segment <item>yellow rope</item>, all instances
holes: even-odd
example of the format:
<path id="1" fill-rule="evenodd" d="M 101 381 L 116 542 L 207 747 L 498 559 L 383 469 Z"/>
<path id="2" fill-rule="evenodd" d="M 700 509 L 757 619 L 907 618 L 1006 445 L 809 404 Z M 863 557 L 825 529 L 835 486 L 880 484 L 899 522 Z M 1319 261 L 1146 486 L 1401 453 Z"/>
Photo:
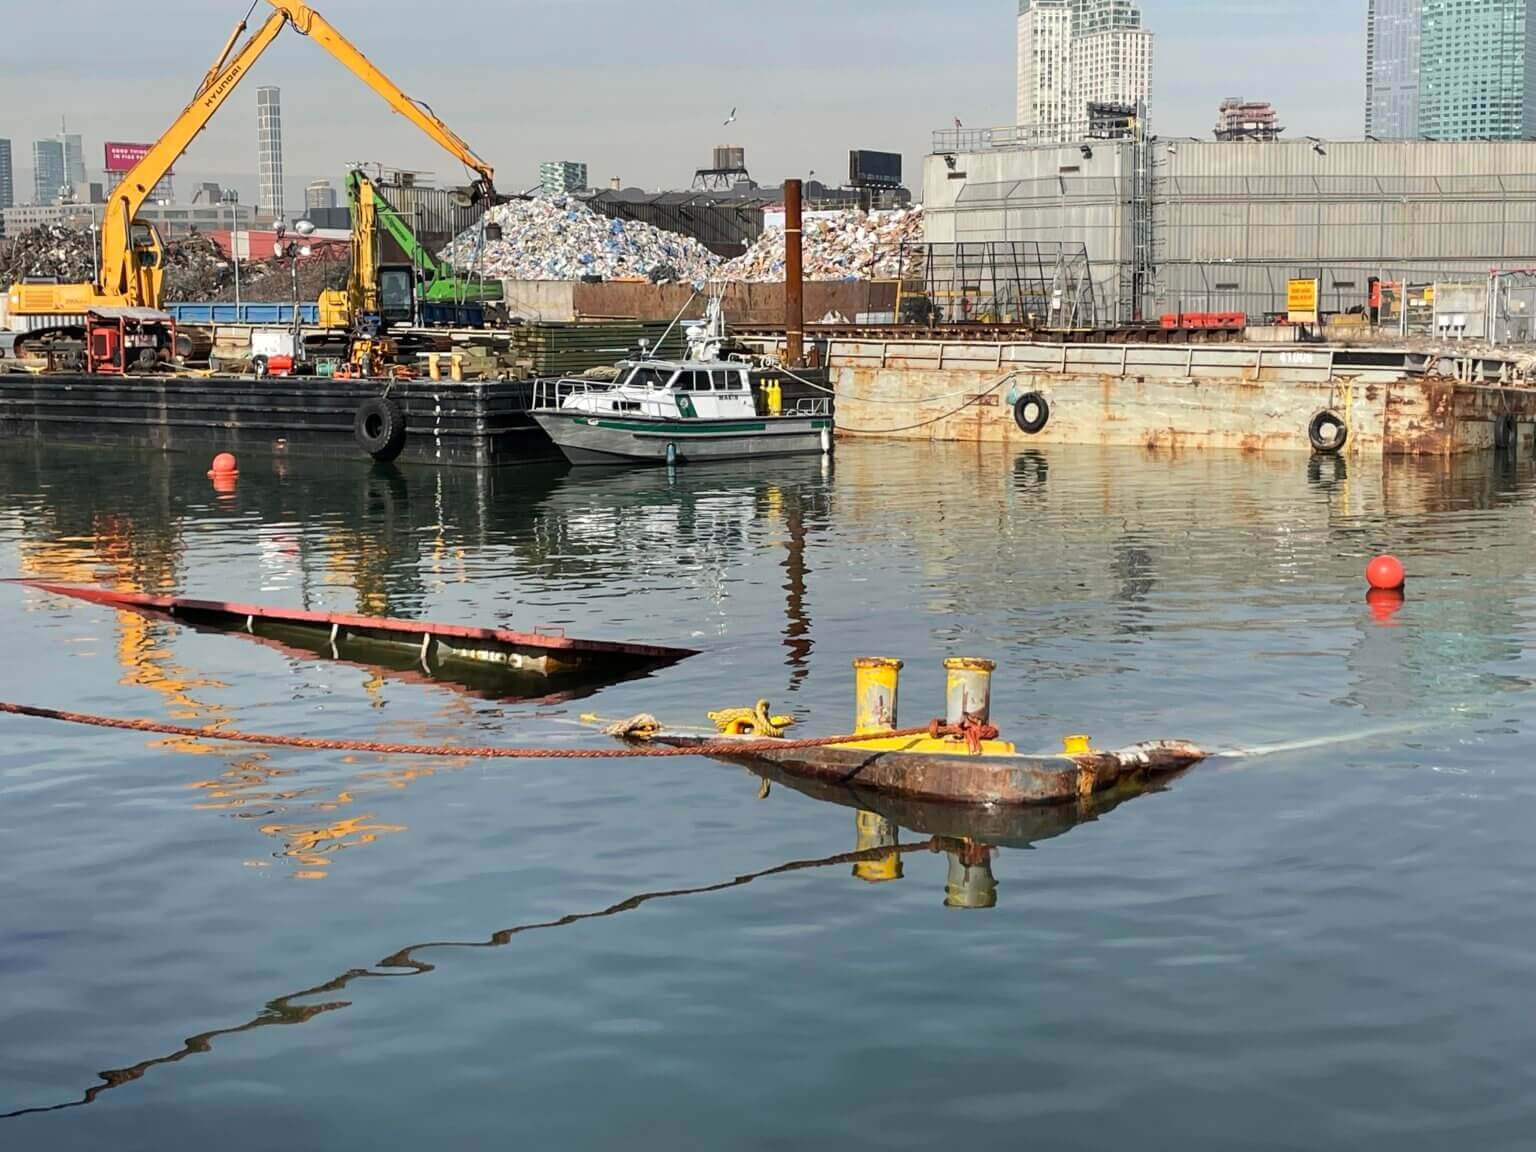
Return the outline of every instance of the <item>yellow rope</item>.
<path id="1" fill-rule="evenodd" d="M 785 730 L 797 723 L 792 716 L 770 716 L 770 702 L 764 699 L 758 701 L 754 708 L 732 708 L 708 713 L 709 720 L 714 723 L 718 731 L 724 735 L 743 736 L 748 735 L 761 738 L 776 739 L 784 735 Z"/>

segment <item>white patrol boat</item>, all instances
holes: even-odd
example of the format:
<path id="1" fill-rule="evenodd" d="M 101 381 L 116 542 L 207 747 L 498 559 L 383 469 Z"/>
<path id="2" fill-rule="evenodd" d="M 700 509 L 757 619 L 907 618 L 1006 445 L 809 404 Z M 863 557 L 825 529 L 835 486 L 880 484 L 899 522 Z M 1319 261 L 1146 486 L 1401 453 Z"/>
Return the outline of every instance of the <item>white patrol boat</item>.
<path id="1" fill-rule="evenodd" d="M 712 300 L 707 324 L 689 329 L 689 356 L 679 361 L 645 359 L 620 363 L 616 382 L 569 379 L 536 381 L 531 414 L 572 464 L 674 463 L 832 452 L 834 425 L 829 398 L 800 399 L 791 411 L 782 411 L 776 384 L 754 393 L 750 363 L 719 358 L 722 324 L 717 300 Z"/>

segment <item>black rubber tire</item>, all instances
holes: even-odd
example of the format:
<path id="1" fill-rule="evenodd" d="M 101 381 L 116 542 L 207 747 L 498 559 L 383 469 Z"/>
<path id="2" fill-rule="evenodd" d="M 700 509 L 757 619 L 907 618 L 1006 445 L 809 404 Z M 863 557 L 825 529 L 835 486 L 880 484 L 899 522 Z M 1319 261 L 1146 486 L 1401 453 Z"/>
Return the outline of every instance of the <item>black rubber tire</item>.
<path id="1" fill-rule="evenodd" d="M 1513 413 L 1506 413 L 1495 418 L 1494 427 L 1494 442 L 1497 450 L 1509 450 L 1517 446 L 1518 436 L 1518 423 Z"/>
<path id="2" fill-rule="evenodd" d="M 374 397 L 364 400 L 355 415 L 354 434 L 358 443 L 373 459 L 383 462 L 391 462 L 398 458 L 403 450 L 407 434 L 407 425 L 404 411 L 394 399 L 387 397 Z"/>
<path id="3" fill-rule="evenodd" d="M 1019 428 L 1027 434 L 1034 435 L 1044 430 L 1051 418 L 1051 410 L 1048 402 L 1039 392 L 1029 392 L 1019 397 L 1013 409 L 1014 418 Z M 1029 414 L 1033 410 L 1033 417 Z"/>
<path id="4" fill-rule="evenodd" d="M 251 363 L 252 372 L 259 379 L 265 378 L 268 374 L 268 356 L 259 354 L 252 358 Z"/>
<path id="5" fill-rule="evenodd" d="M 1308 435 L 1311 446 L 1316 453 L 1327 455 L 1338 455 L 1346 445 L 1349 437 L 1349 429 L 1342 419 L 1330 410 L 1324 409 L 1314 415 L 1308 427 Z M 1330 427 L 1337 430 L 1337 435 L 1332 439 L 1323 437 L 1323 429 Z"/>

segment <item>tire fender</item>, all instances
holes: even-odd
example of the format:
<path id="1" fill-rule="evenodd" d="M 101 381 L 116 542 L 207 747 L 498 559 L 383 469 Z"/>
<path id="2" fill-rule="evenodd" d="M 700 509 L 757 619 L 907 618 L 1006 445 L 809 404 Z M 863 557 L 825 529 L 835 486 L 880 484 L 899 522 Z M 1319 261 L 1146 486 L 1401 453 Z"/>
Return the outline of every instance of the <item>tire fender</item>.
<path id="1" fill-rule="evenodd" d="M 1019 428 L 1027 434 L 1034 435 L 1044 430 L 1051 418 L 1051 409 L 1049 403 L 1041 393 L 1032 391 L 1018 397 L 1013 407 L 1014 419 Z"/>
<path id="2" fill-rule="evenodd" d="M 354 436 L 361 448 L 377 461 L 387 462 L 397 459 L 403 450 L 407 434 L 407 424 L 404 411 L 396 400 L 386 395 L 365 399 L 357 410 L 354 421 Z"/>
<path id="3" fill-rule="evenodd" d="M 1317 412 L 1312 418 L 1308 426 L 1308 438 L 1314 452 L 1325 455 L 1337 455 L 1342 451 L 1349 439 L 1349 430 L 1343 419 L 1331 410 L 1324 409 Z M 1334 435 L 1330 437 L 1324 434 L 1324 429 L 1334 429 Z"/>

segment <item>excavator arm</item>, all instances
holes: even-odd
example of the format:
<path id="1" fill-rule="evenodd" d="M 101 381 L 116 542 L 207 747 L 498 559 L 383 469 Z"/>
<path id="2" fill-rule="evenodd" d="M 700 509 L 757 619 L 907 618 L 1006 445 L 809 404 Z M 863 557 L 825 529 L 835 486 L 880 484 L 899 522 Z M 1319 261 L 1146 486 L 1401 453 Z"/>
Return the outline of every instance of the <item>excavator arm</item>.
<path id="1" fill-rule="evenodd" d="M 381 232 L 390 235 L 421 279 L 416 291 L 419 300 L 432 303 L 499 303 L 504 297 L 503 286 L 497 281 L 482 282 L 466 279 L 424 246 L 411 227 L 362 170 L 354 169 L 347 174 L 346 185 L 353 226 L 353 258 L 346 296 L 346 312 L 327 313 L 350 327 L 358 316 L 381 311 L 379 244 Z M 340 295 L 323 294 L 323 309 L 340 306 Z"/>
<path id="2" fill-rule="evenodd" d="M 134 219 L 152 191 L 199 134 L 288 22 L 288 16 L 276 11 L 223 66 L 209 76 L 171 127 L 115 188 L 104 210 L 101 237 L 101 265 L 100 294 L 105 298 L 137 306 L 160 307 L 163 254 L 150 229 L 135 237 Z"/>
<path id="3" fill-rule="evenodd" d="M 268 0 L 272 7 L 287 17 L 297 31 L 313 39 L 383 98 L 393 110 L 405 117 L 478 176 L 474 186 L 477 198 L 495 199 L 494 170 L 424 104 L 413 99 L 403 92 L 318 12 L 306 5 L 278 0 Z"/>
<path id="4" fill-rule="evenodd" d="M 376 187 L 371 187 L 373 209 L 378 225 L 391 236 L 411 264 L 420 271 L 423 279 L 421 299 L 434 302 L 494 302 L 503 299 L 502 285 L 497 281 L 481 283 L 463 275 L 455 268 L 437 257 L 423 244 L 408 222 Z M 353 173 L 362 183 L 372 185 L 361 173 Z"/>
<path id="5" fill-rule="evenodd" d="M 101 278 L 92 296 L 115 303 L 159 307 L 163 274 L 163 253 L 152 229 L 135 229 L 134 218 L 152 191 L 199 134 L 286 25 L 316 41 L 400 113 L 476 174 L 474 187 L 477 197 L 495 200 L 494 170 L 424 105 L 410 98 L 313 8 L 286 0 L 267 0 L 274 11 L 254 34 L 236 49 L 235 45 L 246 28 L 244 21 L 235 30 L 180 117 L 112 192 L 104 214 L 101 239 Z M 74 310 L 76 292 L 64 310 Z"/>

